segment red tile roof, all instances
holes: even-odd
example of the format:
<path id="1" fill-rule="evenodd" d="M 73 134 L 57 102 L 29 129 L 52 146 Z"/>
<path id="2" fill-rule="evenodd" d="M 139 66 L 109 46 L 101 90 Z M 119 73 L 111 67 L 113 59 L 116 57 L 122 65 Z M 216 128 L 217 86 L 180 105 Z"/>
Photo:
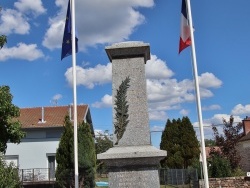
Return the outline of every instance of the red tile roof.
<path id="1" fill-rule="evenodd" d="M 211 147 L 214 147 L 215 149 L 215 151 L 221 152 L 220 148 L 217 146 L 213 146 L 209 147 L 205 147 L 206 157 L 206 158 L 210 158 L 211 156 L 210 155 Z M 202 149 L 200 146 L 200 150 L 202 153 Z"/>
<path id="2" fill-rule="evenodd" d="M 20 117 L 16 118 L 21 122 L 23 128 L 35 128 L 58 127 L 63 126 L 65 116 L 68 115 L 70 110 L 70 106 L 54 106 L 52 107 L 43 107 L 44 115 L 44 121 L 42 124 L 42 107 L 26 108 L 21 108 L 20 111 Z M 88 105 L 78 105 L 77 108 L 77 119 L 78 123 L 81 123 L 85 118 L 87 114 L 88 110 Z M 73 110 L 73 106 L 71 106 L 71 117 L 72 121 L 74 116 Z"/>

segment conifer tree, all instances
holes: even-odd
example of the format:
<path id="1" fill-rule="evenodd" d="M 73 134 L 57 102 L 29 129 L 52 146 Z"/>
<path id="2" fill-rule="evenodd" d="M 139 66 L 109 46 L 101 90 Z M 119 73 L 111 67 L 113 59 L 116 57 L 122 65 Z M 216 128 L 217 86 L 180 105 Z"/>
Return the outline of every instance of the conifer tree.
<path id="1" fill-rule="evenodd" d="M 183 117 L 182 120 L 179 117 L 177 120 L 173 119 L 172 122 L 168 119 L 163 133 L 162 136 L 160 147 L 160 149 L 165 150 L 169 153 L 168 154 L 166 158 L 161 161 L 161 163 L 162 167 L 175 168 L 186 168 L 189 166 L 191 166 L 195 159 L 199 157 L 200 150 L 199 149 L 199 144 L 195 134 L 195 132 L 191 123 L 188 117 Z"/>
<path id="2" fill-rule="evenodd" d="M 182 168 L 183 160 L 181 156 L 181 147 L 179 143 L 179 129 L 178 124 L 179 120 L 178 119 L 178 123 L 174 118 L 172 122 L 168 119 L 166 124 L 164 132 L 163 132 L 161 141 L 160 145 L 160 149 L 168 151 L 167 152 L 167 157 L 161 161 L 161 163 L 162 167 L 177 168 Z"/>
<path id="3" fill-rule="evenodd" d="M 182 155 L 184 160 L 184 168 L 186 168 L 189 166 L 191 166 L 194 161 L 194 159 L 198 159 L 200 155 L 200 152 L 199 143 L 197 139 L 196 134 L 194 130 L 193 126 L 190 121 L 188 117 L 183 117 L 181 121 L 180 132 L 181 136 L 182 134 L 181 141 L 181 145 L 183 149 L 182 151 Z"/>
<path id="4" fill-rule="evenodd" d="M 56 186 L 58 187 L 65 188 L 72 187 L 74 184 L 74 157 L 73 134 L 73 129 L 72 124 L 68 115 L 66 117 L 65 115 L 64 126 L 64 131 L 61 137 L 60 141 L 59 146 L 56 152 L 56 156 L 57 166 L 55 175 L 56 179 Z"/>
<path id="5" fill-rule="evenodd" d="M 95 168 L 96 160 L 95 145 L 93 137 L 92 133 L 91 135 L 90 125 L 84 122 L 82 122 L 78 129 L 78 150 L 79 170 L 79 183 L 80 187 L 88 188 L 92 188 L 95 187 Z"/>

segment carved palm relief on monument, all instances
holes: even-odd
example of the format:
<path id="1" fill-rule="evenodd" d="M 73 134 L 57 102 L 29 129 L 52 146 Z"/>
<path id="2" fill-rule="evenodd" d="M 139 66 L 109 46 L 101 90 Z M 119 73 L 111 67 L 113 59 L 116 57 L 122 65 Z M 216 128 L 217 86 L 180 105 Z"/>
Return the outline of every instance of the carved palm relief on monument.
<path id="1" fill-rule="evenodd" d="M 116 134 L 116 138 L 117 138 L 115 145 L 117 145 L 119 141 L 122 137 L 125 131 L 126 131 L 126 127 L 129 122 L 128 117 L 129 117 L 128 112 L 128 108 L 129 106 L 127 100 L 127 90 L 129 87 L 130 78 L 128 77 L 126 77 L 126 79 L 122 81 L 122 82 L 118 89 L 117 88 L 117 93 L 115 97 L 115 106 L 114 108 L 116 112 L 115 117 L 114 127 L 115 129 L 114 133 Z"/>

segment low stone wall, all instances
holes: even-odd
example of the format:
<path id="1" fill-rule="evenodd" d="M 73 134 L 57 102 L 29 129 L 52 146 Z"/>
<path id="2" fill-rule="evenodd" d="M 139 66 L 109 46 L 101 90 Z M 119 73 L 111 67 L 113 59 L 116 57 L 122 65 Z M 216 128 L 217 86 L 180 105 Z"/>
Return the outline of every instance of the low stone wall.
<path id="1" fill-rule="evenodd" d="M 209 187 L 212 188 L 245 188 L 250 187 L 250 180 L 248 178 L 242 177 L 227 177 L 225 178 L 209 178 Z"/>

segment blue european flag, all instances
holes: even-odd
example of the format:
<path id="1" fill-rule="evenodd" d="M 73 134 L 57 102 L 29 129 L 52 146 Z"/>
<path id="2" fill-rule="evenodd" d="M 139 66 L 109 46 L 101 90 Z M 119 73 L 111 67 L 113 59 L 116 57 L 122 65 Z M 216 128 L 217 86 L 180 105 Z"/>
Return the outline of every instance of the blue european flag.
<path id="1" fill-rule="evenodd" d="M 61 59 L 61 60 L 66 57 L 70 55 L 72 55 L 72 36 L 71 29 L 72 25 L 71 20 L 70 1 L 70 0 L 69 1 L 67 11 L 66 20 L 65 24 L 63 40 L 62 44 Z M 78 51 L 78 39 L 77 37 L 75 38 L 76 42 L 75 40 L 76 50 L 76 54 Z"/>

